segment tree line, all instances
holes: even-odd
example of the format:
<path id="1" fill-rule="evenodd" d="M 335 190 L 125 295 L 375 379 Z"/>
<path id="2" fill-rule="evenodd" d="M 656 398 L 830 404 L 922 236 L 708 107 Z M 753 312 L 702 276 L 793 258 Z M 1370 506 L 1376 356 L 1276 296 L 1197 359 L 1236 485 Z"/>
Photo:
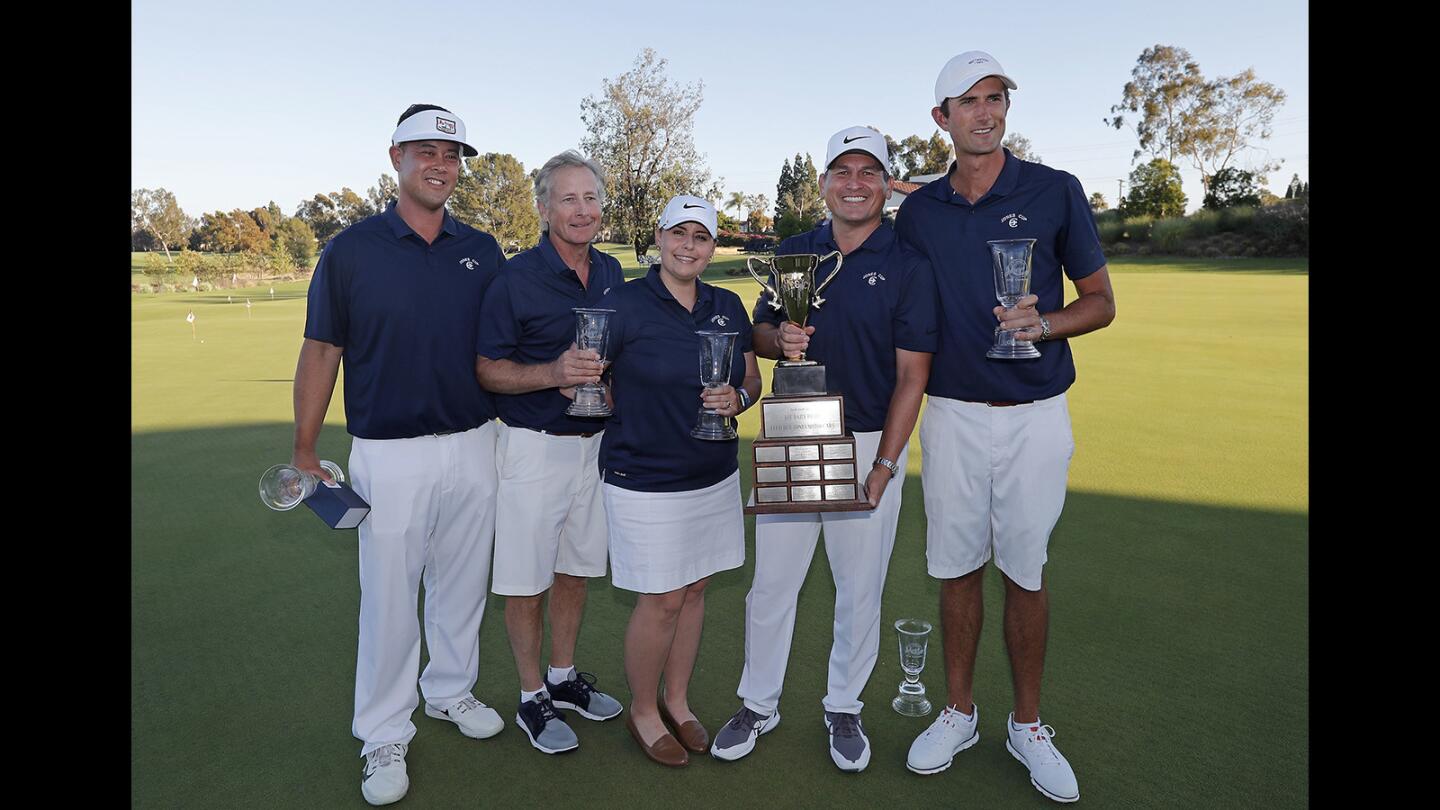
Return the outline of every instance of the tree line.
<path id="1" fill-rule="evenodd" d="M 714 178 L 693 139 L 694 119 L 703 101 L 703 82 L 682 85 L 666 77 L 667 61 L 646 47 L 624 74 L 601 80 L 601 93 L 583 98 L 579 112 L 586 131 L 579 148 L 606 168 L 604 238 L 631 243 L 639 257 L 652 244 L 654 223 L 664 202 L 677 193 L 693 194 L 720 202 L 720 229 L 729 232 L 773 233 L 780 238 L 812 228 L 826 216 L 813 157 L 798 152 L 780 167 L 772 220 L 768 196 L 735 191 L 722 199 L 723 178 Z M 1186 208 L 1177 161 L 1187 161 L 1201 172 L 1207 209 L 1260 203 L 1276 198 L 1261 187 L 1278 162 L 1239 169 L 1235 158 L 1271 135 L 1275 109 L 1285 102 L 1285 92 L 1255 77 L 1253 69 L 1208 80 L 1184 48 L 1158 44 L 1143 51 L 1105 125 L 1134 128 L 1139 143 L 1132 160 L 1148 154 L 1151 159 L 1135 168 L 1118 207 L 1125 213 L 1172 216 Z M 383 210 L 396 194 L 394 177 L 385 173 L 362 195 L 348 187 L 306 198 L 289 217 L 273 201 L 261 209 L 208 212 L 192 220 L 165 188 L 139 189 L 132 193 L 132 250 L 159 250 L 173 264 L 172 251 L 182 250 L 269 256 L 308 269 L 318 249 L 346 227 Z M 489 153 L 465 160 L 450 207 L 456 218 L 492 234 L 511 251 L 533 244 L 540 232 L 533 191 L 534 172 L 508 153 Z M 900 178 L 945 172 L 953 157 L 950 141 L 937 129 L 926 139 L 915 133 L 897 141 L 886 136 L 891 156 L 890 175 Z M 1042 163 L 1029 139 L 1011 132 L 1003 143 L 1019 158 Z M 1287 189 L 1286 197 L 1308 196 L 1308 184 Z M 1090 196 L 1095 211 L 1108 207 L 1101 191 Z"/>

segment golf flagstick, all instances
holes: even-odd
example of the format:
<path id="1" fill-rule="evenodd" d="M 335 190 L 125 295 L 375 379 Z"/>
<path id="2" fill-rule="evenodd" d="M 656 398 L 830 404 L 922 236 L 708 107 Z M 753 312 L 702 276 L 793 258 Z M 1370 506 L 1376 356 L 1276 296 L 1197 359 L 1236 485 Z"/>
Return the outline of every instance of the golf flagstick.
<path id="1" fill-rule="evenodd" d="M 192 331 L 192 341 L 196 340 L 195 316 L 193 310 L 187 311 L 186 321 L 191 325 Z"/>

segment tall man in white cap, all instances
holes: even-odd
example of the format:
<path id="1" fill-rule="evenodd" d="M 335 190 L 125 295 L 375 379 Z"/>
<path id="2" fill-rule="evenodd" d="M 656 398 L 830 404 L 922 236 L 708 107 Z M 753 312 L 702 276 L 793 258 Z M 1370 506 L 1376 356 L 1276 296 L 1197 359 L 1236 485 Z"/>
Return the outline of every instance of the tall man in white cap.
<path id="1" fill-rule="evenodd" d="M 605 420 L 567 415 L 578 384 L 599 382 L 603 367 L 595 350 L 577 348 L 574 308 L 595 308 L 606 293 L 625 282 L 619 261 L 592 246 L 601 225 L 604 172 L 594 161 L 570 150 L 553 157 L 538 170 L 534 183 L 542 230 L 537 246 L 512 258 L 483 305 L 476 371 L 484 387 L 495 394 L 502 423 L 497 448 L 499 477 L 492 591 L 505 597 L 505 620 L 521 686 L 516 722 L 536 749 L 551 755 L 576 749 L 580 741 L 556 707 L 570 709 L 591 720 L 608 720 L 623 711 L 618 700 L 594 688 L 596 676 L 576 670 L 574 657 L 589 578 L 606 575 L 608 537 L 597 461 Z M 550 626 L 550 662 L 545 674 L 540 671 L 544 604 L 548 593 Z"/>
<path id="2" fill-rule="evenodd" d="M 886 138 L 873 128 L 854 126 L 837 132 L 829 140 L 821 183 L 831 219 L 810 232 L 790 237 L 777 246 L 776 255 L 843 253 L 842 268 L 825 290 L 825 305 L 812 310 L 804 330 L 785 319 L 765 292 L 755 306 L 753 344 L 756 354 L 772 359 L 806 357 L 826 364 L 826 389 L 844 394 L 846 429 L 856 437 L 856 458 L 873 511 L 757 515 L 755 576 L 746 602 L 745 663 L 737 693 L 744 704 L 717 735 L 711 752 L 716 759 L 735 760 L 752 752 L 759 736 L 779 724 L 778 706 L 793 636 L 798 596 L 822 531 L 835 588 L 833 635 L 823 707 L 832 760 L 842 771 L 862 771 L 870 760 L 870 746 L 861 721 L 861 694 L 875 666 L 879 648 L 882 592 L 895 539 L 908 456 L 907 445 L 915 425 L 936 344 L 935 291 L 930 264 L 918 252 L 903 246 L 881 215 L 892 186 Z M 817 271 L 817 280 L 828 276 L 834 264 L 826 262 Z"/>
<path id="3" fill-rule="evenodd" d="M 975 657 L 983 619 L 982 575 L 992 555 L 1005 583 L 1004 632 L 1012 670 L 1014 705 L 1006 724 L 1006 749 L 1027 768 L 1033 785 L 1050 799 L 1067 803 L 1080 797 L 1074 771 L 1053 743 L 1054 729 L 1040 722 L 1039 703 L 1048 621 L 1048 598 L 1042 576 L 1050 534 L 1062 511 L 1073 441 L 1065 393 L 1076 377 L 1067 339 L 1108 326 L 1115 316 L 1115 303 L 1096 227 L 1080 182 L 1070 174 L 1019 159 L 1001 146 L 1014 82 L 990 54 L 972 50 L 950 59 L 936 79 L 932 117 L 951 137 L 957 158 L 947 174 L 907 197 L 896 218 L 900 237 L 929 257 L 937 279 L 940 337 L 928 385 L 929 404 L 921 428 L 929 574 L 941 580 L 940 610 L 949 706 L 911 746 L 906 767 L 923 775 L 948 769 L 955 754 L 978 741 L 978 713 L 972 697 Z M 989 240 L 1035 238 L 1030 291 L 1012 311 L 996 306 Z M 987 360 L 997 323 L 1021 340 L 1034 341 L 1041 357 L 1027 360 Z M 1063 280 L 1070 278 L 1078 296 L 1064 305 Z"/>
<path id="4" fill-rule="evenodd" d="M 444 207 L 458 180 L 462 155 L 475 156 L 459 117 L 436 105 L 412 105 L 399 119 L 388 154 L 399 179 L 395 205 L 342 231 L 324 248 L 309 289 L 306 326 L 294 383 L 295 437 L 292 464 L 322 477 L 315 447 L 343 359 L 347 429 L 353 438 L 349 466 L 355 489 L 372 507 L 359 529 L 360 616 L 352 733 L 363 742 L 362 796 L 374 806 L 399 801 L 409 788 L 405 756 L 416 729 L 413 723 L 421 637 L 417 613 L 418 586 L 425 583 L 425 639 L 430 661 L 418 679 L 428 716 L 454 723 L 465 736 L 485 739 L 504 727 L 498 714 L 472 696 L 479 665 L 479 630 L 487 593 L 495 512 L 495 406 L 474 375 L 481 300 L 505 263 L 496 239 L 455 220 Z"/>

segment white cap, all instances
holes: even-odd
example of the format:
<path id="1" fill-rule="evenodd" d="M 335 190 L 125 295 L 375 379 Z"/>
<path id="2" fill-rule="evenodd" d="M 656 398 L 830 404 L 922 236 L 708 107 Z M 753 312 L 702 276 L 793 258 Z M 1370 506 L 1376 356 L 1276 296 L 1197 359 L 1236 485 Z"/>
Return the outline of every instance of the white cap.
<path id="1" fill-rule="evenodd" d="M 855 151 L 862 151 L 875 157 L 887 174 L 890 170 L 890 165 L 888 147 L 884 135 L 872 128 L 864 126 L 852 126 L 835 133 L 828 141 L 824 168 L 827 172 L 831 164 L 844 153 Z"/>
<path id="2" fill-rule="evenodd" d="M 442 140 L 456 142 L 461 145 L 463 155 L 467 157 L 478 156 L 478 150 L 466 143 L 466 129 L 459 117 L 447 111 L 432 109 L 426 109 L 415 113 L 401 121 L 392 136 L 392 144 L 423 140 Z"/>
<path id="3" fill-rule="evenodd" d="M 676 195 L 666 205 L 659 219 L 658 227 L 662 230 L 667 230 L 679 224 L 690 221 L 697 222 L 708 229 L 713 239 L 717 234 L 717 212 L 713 205 L 702 198 L 690 195 Z"/>
<path id="4" fill-rule="evenodd" d="M 935 106 L 943 105 L 944 99 L 961 96 L 978 82 L 991 75 L 1000 78 L 1009 89 L 1018 89 L 1017 84 L 1005 74 L 1001 65 L 988 53 L 981 51 L 968 51 L 951 58 L 942 69 L 935 83 Z"/>

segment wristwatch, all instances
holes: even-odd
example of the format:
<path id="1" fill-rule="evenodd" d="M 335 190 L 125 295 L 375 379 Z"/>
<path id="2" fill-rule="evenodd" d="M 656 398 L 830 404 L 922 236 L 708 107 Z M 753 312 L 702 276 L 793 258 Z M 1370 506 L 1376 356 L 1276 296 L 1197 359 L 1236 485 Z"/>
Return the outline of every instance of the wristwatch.
<path id="1" fill-rule="evenodd" d="M 1051 335 L 1051 327 L 1049 321 L 1044 315 L 1039 316 L 1041 324 L 1041 336 L 1036 342 L 1041 342 L 1049 339 Z"/>
<path id="2" fill-rule="evenodd" d="M 897 463 L 890 459 L 882 457 L 876 457 L 872 465 L 886 468 L 890 473 L 892 479 L 900 471 Z"/>

